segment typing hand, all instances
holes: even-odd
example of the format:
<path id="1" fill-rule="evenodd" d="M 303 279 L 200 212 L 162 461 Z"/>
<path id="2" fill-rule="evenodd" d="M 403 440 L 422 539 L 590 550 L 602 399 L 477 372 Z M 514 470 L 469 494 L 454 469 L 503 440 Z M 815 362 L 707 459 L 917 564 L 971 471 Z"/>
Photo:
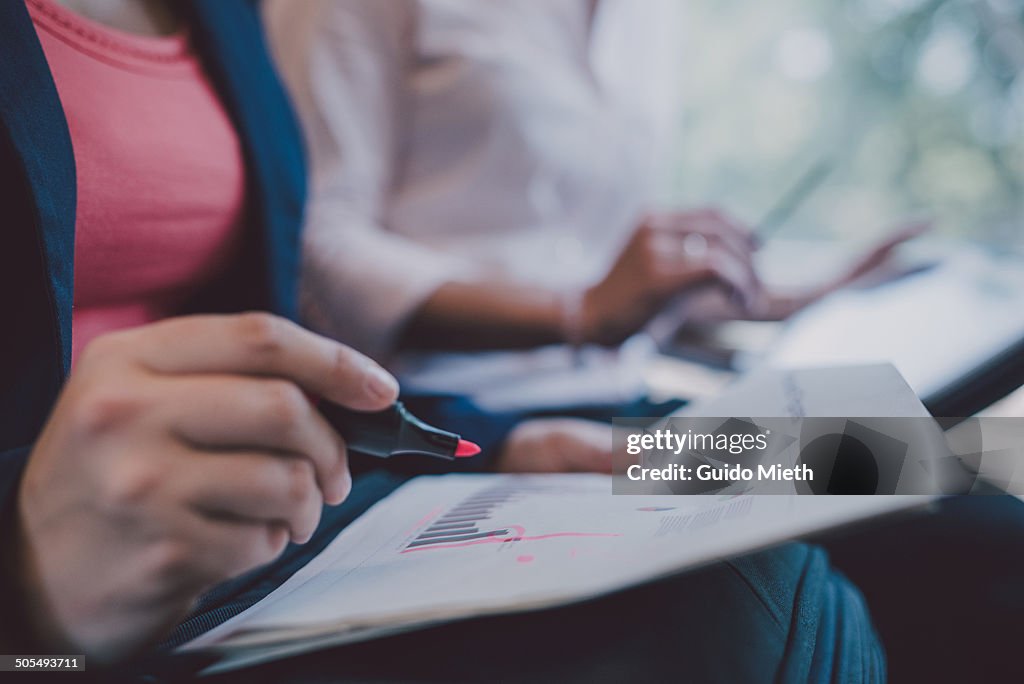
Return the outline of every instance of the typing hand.
<path id="1" fill-rule="evenodd" d="M 929 231 L 933 225 L 931 221 L 913 221 L 900 226 L 891 233 L 866 249 L 844 270 L 828 281 L 802 291 L 792 292 L 776 292 L 766 289 L 750 305 L 744 312 L 736 312 L 736 317 L 763 320 L 783 320 L 827 295 L 880 272 L 889 265 L 895 251 L 900 245 Z"/>
<path id="2" fill-rule="evenodd" d="M 583 341 L 611 345 L 620 343 L 643 327 L 675 296 L 698 285 L 711 284 L 720 286 L 732 299 L 742 303 L 755 300 L 761 288 L 753 263 L 753 254 L 758 245 L 750 232 L 717 210 L 707 210 L 654 214 L 642 221 L 606 276 L 584 294 L 580 315 Z"/>

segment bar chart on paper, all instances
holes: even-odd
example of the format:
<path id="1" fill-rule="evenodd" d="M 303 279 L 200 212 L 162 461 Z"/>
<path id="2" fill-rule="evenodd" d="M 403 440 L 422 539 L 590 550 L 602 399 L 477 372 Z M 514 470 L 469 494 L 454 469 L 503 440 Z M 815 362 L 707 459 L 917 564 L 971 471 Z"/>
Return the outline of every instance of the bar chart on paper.
<path id="1" fill-rule="evenodd" d="M 516 518 L 503 518 L 503 510 L 519 504 L 533 505 L 539 499 L 573 494 L 573 490 L 557 484 L 535 482 L 503 483 L 471 495 L 443 513 L 438 509 L 436 518 L 430 513 L 425 519 L 428 523 L 419 534 L 406 544 L 400 553 L 405 554 L 412 552 L 462 548 L 486 544 L 506 545 L 515 542 L 537 541 L 560 538 L 614 537 L 622 535 L 618 532 L 572 531 L 550 531 L 538 534 L 529 534 L 525 525 L 516 523 L 495 524 L 501 520 L 512 520 Z M 536 559 L 533 555 L 516 557 L 519 562 Z"/>
<path id="2" fill-rule="evenodd" d="M 610 477 L 589 475 L 453 475 L 417 478 L 371 508 L 309 564 L 262 601 L 184 648 L 213 648 L 228 654 L 225 668 L 329 645 L 358 640 L 474 615 L 532 609 L 581 600 L 844 521 L 907 506 L 883 497 L 844 497 L 845 501 L 810 511 L 814 497 L 762 496 L 612 496 Z"/>

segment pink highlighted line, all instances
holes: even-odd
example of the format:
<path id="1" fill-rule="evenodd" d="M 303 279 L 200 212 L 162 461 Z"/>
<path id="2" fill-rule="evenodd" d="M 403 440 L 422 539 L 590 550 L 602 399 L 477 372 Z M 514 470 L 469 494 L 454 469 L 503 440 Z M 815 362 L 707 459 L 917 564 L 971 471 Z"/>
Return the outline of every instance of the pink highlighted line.
<path id="1" fill-rule="evenodd" d="M 501 537 L 495 536 L 461 542 L 423 546 L 404 549 L 400 553 L 438 549 L 467 547 L 476 545 L 522 541 L 534 541 L 562 537 L 618 537 L 623 535 L 616 533 L 599 533 L 567 532 L 551 533 L 542 535 L 526 536 L 524 527 L 518 526 L 509 526 L 517 531 L 516 536 L 508 537 Z"/>

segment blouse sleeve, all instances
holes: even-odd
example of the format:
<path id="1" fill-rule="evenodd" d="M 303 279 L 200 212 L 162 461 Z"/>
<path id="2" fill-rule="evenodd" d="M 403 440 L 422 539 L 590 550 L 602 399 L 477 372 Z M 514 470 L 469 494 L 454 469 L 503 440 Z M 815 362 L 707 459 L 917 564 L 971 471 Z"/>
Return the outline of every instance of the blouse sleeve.
<path id="1" fill-rule="evenodd" d="M 388 230 L 383 221 L 406 121 L 406 90 L 415 22 L 415 6 L 405 0 L 382 2 L 359 0 L 320 0 L 298 3 L 288 0 L 273 0 L 265 6 L 265 19 L 272 48 L 303 125 L 311 168 L 311 190 L 304 231 L 301 305 L 306 324 L 379 359 L 391 352 L 401 325 L 451 274 L 464 271 L 465 265 L 455 257 L 427 248 Z"/>

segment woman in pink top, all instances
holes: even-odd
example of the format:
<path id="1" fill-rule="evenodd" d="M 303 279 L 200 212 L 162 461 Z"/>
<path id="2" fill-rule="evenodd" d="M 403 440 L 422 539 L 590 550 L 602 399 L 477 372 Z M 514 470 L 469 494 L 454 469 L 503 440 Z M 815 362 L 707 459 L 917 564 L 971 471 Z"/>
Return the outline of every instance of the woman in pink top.
<path id="1" fill-rule="evenodd" d="M 54 0 L 5 3 L 0 53 L 21 67 L 18 100 L 0 99 L 4 122 L 20 163 L 5 162 L 18 193 L 8 196 L 3 271 L 19 273 L 21 306 L 3 309 L 14 336 L 4 367 L 15 379 L 24 367 L 26 382 L 4 387 L 4 418 L 20 418 L 3 430 L 4 502 L 17 486 L 16 530 L 3 536 L 20 610 L 5 611 L 4 621 L 18 629 L 11 642 L 88 653 L 93 663 L 117 659 L 154 640 L 183 616 L 196 596 L 212 584 L 274 559 L 289 541 L 304 542 L 316 529 L 322 504 L 342 502 L 350 487 L 344 443 L 303 397 L 300 387 L 354 407 L 381 409 L 394 401 L 398 385 L 385 371 L 358 354 L 269 314 L 185 316 L 201 295 L 206 311 L 225 292 L 219 280 L 237 274 L 254 296 L 233 299 L 234 310 L 253 305 L 290 314 L 288 287 L 273 285 L 274 273 L 289 271 L 286 226 L 254 164 L 270 162 L 301 167 L 299 154 L 261 151 L 225 110 L 231 89 L 216 90 L 181 18 L 159 3 L 77 1 L 75 13 Z M 279 261 L 261 273 L 253 246 L 276 235 L 282 249 Z M 189 26 L 202 29 L 215 20 L 188 12 Z M 37 230 L 37 249 L 18 239 Z M 40 48 L 49 72 L 35 72 Z M 301 191 L 301 185 L 282 183 L 281 192 Z M 274 85 L 252 89 L 268 98 Z M 66 173 L 73 152 L 73 184 Z M 92 12 L 112 26 L 84 17 Z"/>

